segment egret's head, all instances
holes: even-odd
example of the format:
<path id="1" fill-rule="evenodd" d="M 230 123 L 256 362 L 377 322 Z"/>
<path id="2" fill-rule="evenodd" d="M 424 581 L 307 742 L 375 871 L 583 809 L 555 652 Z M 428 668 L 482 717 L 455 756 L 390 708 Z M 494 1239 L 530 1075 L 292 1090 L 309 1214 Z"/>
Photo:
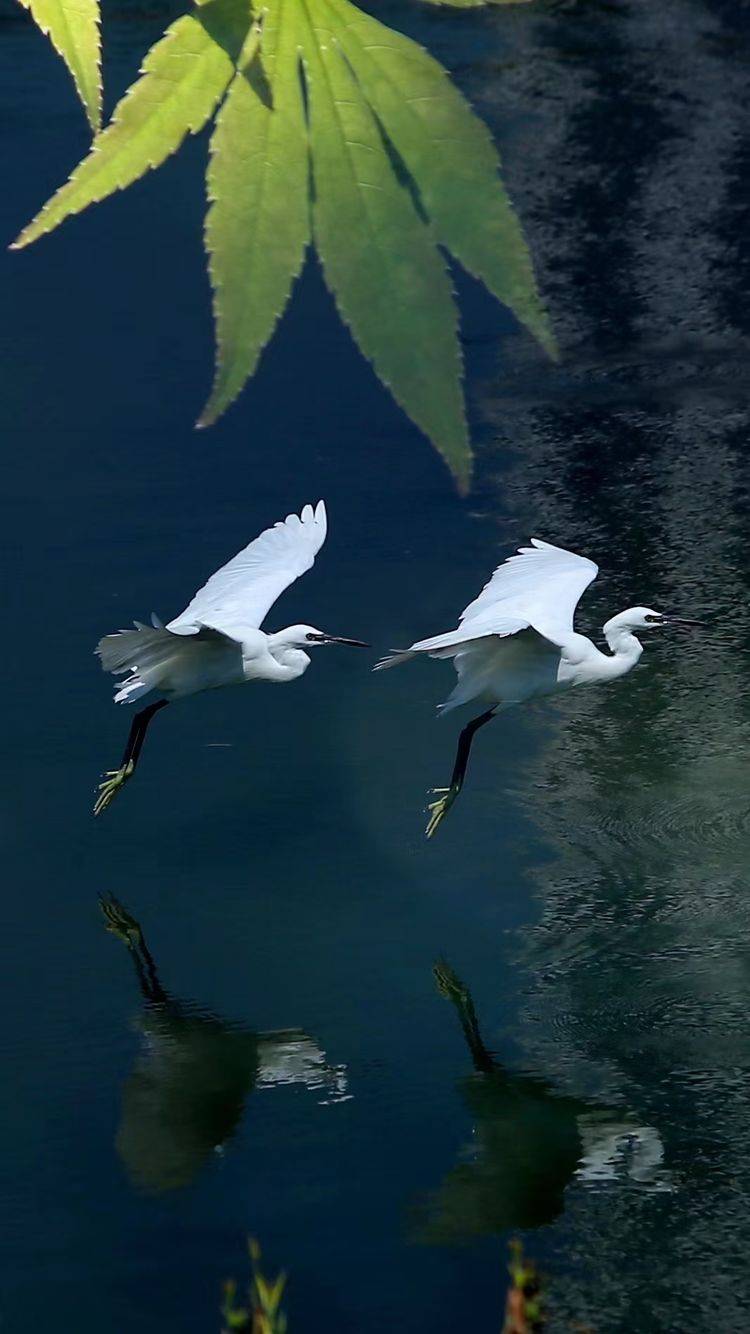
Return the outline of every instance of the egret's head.
<path id="1" fill-rule="evenodd" d="M 607 622 L 604 628 L 605 636 L 613 631 L 632 632 L 653 629 L 664 626 L 698 626 L 703 623 L 697 620 L 688 619 L 657 611 L 652 608 L 641 606 L 636 606 L 625 610 Z"/>
<path id="2" fill-rule="evenodd" d="M 312 626 L 304 624 L 299 624 L 290 627 L 274 636 L 273 639 L 278 643 L 282 641 L 291 647 L 302 649 L 306 651 L 313 647 L 323 644 L 338 644 L 356 647 L 371 647 L 362 641 L 328 634 Z"/>

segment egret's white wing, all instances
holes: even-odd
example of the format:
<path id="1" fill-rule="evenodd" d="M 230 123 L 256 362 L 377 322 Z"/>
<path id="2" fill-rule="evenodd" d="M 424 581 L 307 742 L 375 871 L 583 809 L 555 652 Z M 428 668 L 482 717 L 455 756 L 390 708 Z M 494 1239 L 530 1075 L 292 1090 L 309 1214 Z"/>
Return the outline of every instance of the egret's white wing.
<path id="1" fill-rule="evenodd" d="M 474 636 L 491 633 L 508 633 L 500 629 L 494 629 L 494 625 L 502 626 L 510 619 L 517 618 L 555 643 L 573 631 L 573 617 L 579 599 L 598 573 L 598 566 L 589 559 L 533 538 L 531 547 L 524 547 L 498 567 L 478 597 L 466 607 L 460 618 L 462 629 L 471 630 Z"/>
<path id="2" fill-rule="evenodd" d="M 438 658 L 452 658 L 470 643 L 491 637 L 507 637 L 529 628 L 528 621 L 510 618 L 502 622 L 496 617 L 494 627 L 490 629 L 483 629 L 472 624 L 461 625 L 455 630 L 416 642 L 404 650 L 394 650 L 374 666 L 373 671 L 384 670 L 407 661 L 421 653 Z"/>
<path id="3" fill-rule="evenodd" d="M 190 694 L 210 686 L 243 681 L 241 647 L 233 638 L 208 627 L 199 627 L 188 639 L 161 627 L 151 628 L 135 621 L 135 630 L 123 630 L 101 638 L 96 650 L 104 670 L 123 678 L 116 683 L 115 703 L 132 703 L 153 689 L 159 689 L 169 697 Z"/>
<path id="4" fill-rule="evenodd" d="M 214 574 L 196 594 L 184 611 L 166 626 L 174 634 L 189 635 L 197 633 L 201 626 L 210 626 L 232 637 L 241 638 L 242 629 L 259 628 L 271 607 L 285 589 L 312 566 L 327 534 L 327 518 L 324 502 L 320 501 L 315 508 L 306 504 L 300 516 L 293 514 L 265 531 Z"/>
<path id="5" fill-rule="evenodd" d="M 525 627 L 512 634 L 494 634 L 471 640 L 459 646 L 453 653 L 453 663 L 458 680 L 451 694 L 438 710 L 441 715 L 475 699 L 487 698 L 505 706 L 518 703 L 535 695 L 550 693 L 556 686 L 560 661 L 560 648 L 531 627 Z"/>
<path id="6" fill-rule="evenodd" d="M 377 664 L 375 671 L 400 664 L 421 653 L 439 657 L 454 657 L 458 650 L 489 636 L 505 638 L 531 628 L 556 645 L 573 630 L 573 619 L 575 608 L 582 594 L 598 573 L 598 566 L 588 559 L 533 538 L 532 546 L 521 549 L 497 568 L 479 596 L 466 607 L 455 630 L 414 643 L 408 650 L 397 650 Z"/>

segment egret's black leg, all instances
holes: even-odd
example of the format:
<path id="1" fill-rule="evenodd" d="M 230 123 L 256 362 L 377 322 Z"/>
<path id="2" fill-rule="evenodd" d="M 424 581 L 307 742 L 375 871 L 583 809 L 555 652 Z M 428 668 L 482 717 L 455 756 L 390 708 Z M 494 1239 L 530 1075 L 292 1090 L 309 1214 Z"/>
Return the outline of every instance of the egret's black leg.
<path id="1" fill-rule="evenodd" d="M 462 731 L 459 738 L 450 787 L 460 791 L 464 781 L 472 744 L 476 732 L 483 726 L 495 717 L 495 711 L 493 707 L 469 722 Z"/>
<path id="2" fill-rule="evenodd" d="M 169 701 L 165 699 L 159 699 L 137 713 L 133 720 L 122 762 L 123 767 L 129 763 L 136 765 L 142 749 L 149 724 L 157 712 L 167 705 Z"/>
<path id="3" fill-rule="evenodd" d="M 106 809 L 125 782 L 132 776 L 142 750 L 149 724 L 157 712 L 170 702 L 161 698 L 138 712 L 133 719 L 122 759 L 120 768 L 106 773 L 98 789 L 99 793 L 94 808 L 94 815 L 99 815 Z"/>
<path id="4" fill-rule="evenodd" d="M 496 1069 L 495 1063 L 482 1038 L 470 990 L 458 977 L 445 959 L 439 959 L 433 967 L 433 973 L 440 994 L 451 1001 L 455 1008 L 476 1070 L 482 1073 L 489 1073 Z"/>
<path id="5" fill-rule="evenodd" d="M 99 902 L 108 930 L 117 936 L 127 947 L 133 960 L 143 998 L 150 1003 L 164 1004 L 168 1001 L 168 997 L 161 985 L 157 972 L 155 962 L 148 947 L 139 922 L 128 911 L 113 895 L 99 895 Z"/>
<path id="6" fill-rule="evenodd" d="M 495 717 L 496 708 L 493 707 L 469 722 L 462 731 L 459 738 L 453 772 L 451 777 L 450 786 L 446 789 L 432 789 L 434 795 L 441 794 L 435 802 L 429 804 L 430 817 L 426 830 L 426 837 L 432 837 L 460 792 L 464 781 L 473 740 L 477 731 Z"/>

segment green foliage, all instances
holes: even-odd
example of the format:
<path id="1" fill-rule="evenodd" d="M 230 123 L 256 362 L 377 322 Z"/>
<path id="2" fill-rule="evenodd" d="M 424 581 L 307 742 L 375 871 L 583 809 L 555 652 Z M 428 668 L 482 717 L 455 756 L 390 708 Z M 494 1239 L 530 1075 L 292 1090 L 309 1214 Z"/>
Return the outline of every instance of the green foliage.
<path id="1" fill-rule="evenodd" d="M 541 1334 L 547 1325 L 545 1309 L 542 1301 L 540 1278 L 535 1264 L 525 1257 L 522 1244 L 517 1238 L 509 1242 L 510 1260 L 508 1268 L 510 1283 L 507 1295 L 505 1317 L 502 1334 Z"/>
<path id="2" fill-rule="evenodd" d="M 49 37 L 54 47 L 68 67 L 86 112 L 92 130 L 95 134 L 101 126 L 101 81 L 100 24 L 98 0 L 20 0 L 42 32 Z"/>
<path id="3" fill-rule="evenodd" d="M 118 103 L 109 126 L 96 138 L 90 152 L 70 178 L 19 237 L 14 248 L 23 247 L 60 224 L 66 218 L 128 186 L 175 152 L 189 132 L 196 133 L 206 125 L 231 81 L 250 23 L 246 0 L 212 0 L 175 22 L 146 56 L 141 77 Z"/>
<path id="4" fill-rule="evenodd" d="M 411 416 L 440 449 L 461 484 L 469 482 L 470 458 L 460 386 L 460 355 L 456 330 L 457 318 L 448 276 L 427 221 L 421 216 L 411 192 L 398 177 L 393 159 L 366 94 L 352 71 L 349 54 L 331 6 L 310 0 L 297 0 L 304 19 L 300 35 L 309 99 L 310 135 L 314 184 L 313 222 L 315 241 L 325 276 L 345 322 L 382 379 Z"/>
<path id="5" fill-rule="evenodd" d="M 255 368 L 283 310 L 312 239 L 341 317 L 395 399 L 437 446 L 463 489 L 470 481 L 471 454 L 463 407 L 457 314 L 443 252 L 448 251 L 507 305 L 553 356 L 554 342 L 535 287 L 531 262 L 520 227 L 498 175 L 499 162 L 489 134 L 436 61 L 414 43 L 359 11 L 347 0 L 267 0 L 253 17 L 247 0 L 210 0 L 174 23 L 144 61 L 142 76 L 117 106 L 111 124 L 96 139 L 91 152 L 15 243 L 24 246 L 83 208 L 123 188 L 160 163 L 219 110 L 211 143 L 206 234 L 217 334 L 217 366 L 214 387 L 199 424 L 211 424 L 235 398 Z"/>
<path id="6" fill-rule="evenodd" d="M 281 1303 L 286 1283 L 286 1274 L 280 1273 L 274 1281 L 266 1279 L 260 1269 L 261 1254 L 259 1244 L 250 1238 L 248 1246 L 252 1269 L 248 1306 L 236 1306 L 237 1284 L 232 1280 L 227 1280 L 224 1285 L 221 1313 L 224 1321 L 224 1334 L 234 1331 L 245 1331 L 249 1334 L 286 1334 L 287 1328 L 286 1316 L 281 1309 Z"/>
<path id="7" fill-rule="evenodd" d="M 551 355 L 555 355 L 554 341 L 535 287 L 531 262 L 521 229 L 498 175 L 499 159 L 487 129 L 471 110 L 442 67 L 419 46 L 354 8 L 347 0 L 329 0 L 336 17 L 336 34 L 370 103 L 417 186 L 425 210 L 431 220 L 437 240 L 523 322 Z"/>
<path id="8" fill-rule="evenodd" d="M 257 363 L 289 296 L 293 282 L 301 268 L 310 235 L 307 134 L 299 80 L 295 25 L 287 16 L 299 0 L 276 0 L 265 14 L 263 29 L 263 66 L 255 49 L 234 80 L 215 124 L 207 182 L 211 207 L 207 216 L 206 235 L 217 335 L 217 370 L 213 391 L 199 424 L 211 424 L 238 394 Z"/>

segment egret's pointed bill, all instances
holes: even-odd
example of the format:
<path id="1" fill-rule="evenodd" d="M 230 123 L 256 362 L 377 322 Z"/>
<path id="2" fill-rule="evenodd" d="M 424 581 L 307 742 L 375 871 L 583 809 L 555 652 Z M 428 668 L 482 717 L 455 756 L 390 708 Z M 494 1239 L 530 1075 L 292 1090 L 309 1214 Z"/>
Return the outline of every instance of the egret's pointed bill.
<path id="1" fill-rule="evenodd" d="M 356 647 L 368 648 L 372 646 L 366 642 L 355 639 L 335 636 L 324 634 L 316 635 L 311 634 L 307 636 L 310 640 L 320 643 L 337 644 Z"/>

